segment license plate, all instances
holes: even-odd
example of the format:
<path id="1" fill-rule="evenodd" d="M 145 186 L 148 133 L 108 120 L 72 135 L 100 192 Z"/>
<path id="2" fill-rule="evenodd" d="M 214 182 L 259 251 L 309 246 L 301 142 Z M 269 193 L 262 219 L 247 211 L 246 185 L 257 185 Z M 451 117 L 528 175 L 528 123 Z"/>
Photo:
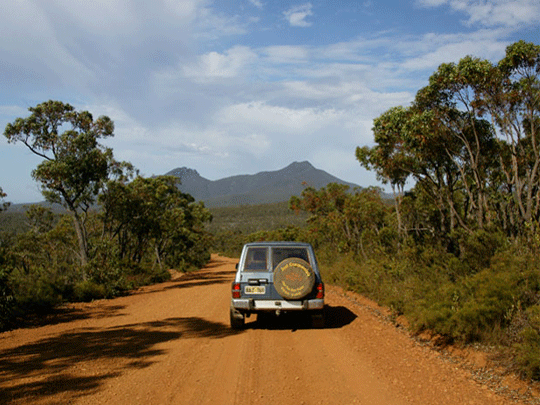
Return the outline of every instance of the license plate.
<path id="1" fill-rule="evenodd" d="M 266 287 L 264 286 L 245 286 L 245 294 L 265 294 L 266 290 Z"/>

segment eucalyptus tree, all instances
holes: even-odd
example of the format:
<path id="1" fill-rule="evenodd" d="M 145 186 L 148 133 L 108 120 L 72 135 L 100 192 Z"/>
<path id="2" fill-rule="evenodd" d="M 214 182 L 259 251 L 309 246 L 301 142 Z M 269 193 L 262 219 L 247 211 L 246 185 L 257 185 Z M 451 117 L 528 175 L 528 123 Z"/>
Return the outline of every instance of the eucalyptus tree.
<path id="1" fill-rule="evenodd" d="M 479 96 L 478 101 L 483 113 L 491 118 L 499 133 L 504 139 L 499 161 L 515 205 L 514 214 L 519 222 L 532 226 L 540 220 L 540 45 L 519 41 L 506 48 L 506 55 L 497 65 L 490 79 L 490 86 L 485 87 Z"/>
<path id="2" fill-rule="evenodd" d="M 100 190 L 116 163 L 113 159 L 112 150 L 101 145 L 98 140 L 113 136 L 114 124 L 108 116 L 101 116 L 95 120 L 89 111 L 76 111 L 74 107 L 65 103 L 49 100 L 29 109 L 31 115 L 25 118 L 19 118 L 6 126 L 4 134 L 9 143 L 23 143 L 31 152 L 44 159 L 32 172 L 32 177 L 41 184 L 42 193 L 48 202 L 62 204 L 71 214 L 78 239 L 80 263 L 84 266 L 87 262 L 89 249 L 86 222 L 89 210 L 94 203 Z"/>
<path id="3" fill-rule="evenodd" d="M 378 176 L 382 181 L 400 189 L 396 199 L 396 208 L 399 231 L 408 231 L 409 225 L 403 222 L 400 208 L 403 191 L 403 186 L 409 178 L 413 178 L 418 188 L 422 188 L 423 192 L 431 198 L 439 211 L 439 230 L 445 232 L 453 227 L 458 217 L 453 198 L 457 180 L 455 164 L 446 150 L 455 149 L 455 140 L 447 136 L 447 131 L 439 125 L 431 111 L 420 111 L 412 107 L 393 107 L 374 120 L 373 132 L 376 146 L 357 148 L 356 155 L 361 165 L 371 170 L 376 170 Z"/>
<path id="4" fill-rule="evenodd" d="M 415 177 L 417 159 L 413 152 L 407 146 L 407 140 L 405 136 L 407 123 L 411 114 L 410 109 L 399 106 L 390 109 L 374 120 L 373 132 L 376 145 L 372 148 L 365 146 L 356 148 L 356 157 L 362 166 L 369 170 L 374 170 L 379 180 L 386 184 L 390 184 L 394 194 L 399 232 L 403 230 L 400 207 L 405 184 L 410 177 Z"/>
<path id="5" fill-rule="evenodd" d="M 467 217 L 472 214 L 476 227 L 483 228 L 488 207 L 488 199 L 485 192 L 489 186 L 490 172 L 495 169 L 496 160 L 492 157 L 497 155 L 497 144 L 494 132 L 488 121 L 480 118 L 481 112 L 478 100 L 485 88 L 489 86 L 493 71 L 493 65 L 488 61 L 468 56 L 456 63 L 447 63 L 440 65 L 436 72 L 429 78 L 429 85 L 419 90 L 413 104 L 415 110 L 430 113 L 434 120 L 436 132 L 444 134 L 445 141 L 443 151 L 452 161 L 467 201 L 463 214 Z"/>

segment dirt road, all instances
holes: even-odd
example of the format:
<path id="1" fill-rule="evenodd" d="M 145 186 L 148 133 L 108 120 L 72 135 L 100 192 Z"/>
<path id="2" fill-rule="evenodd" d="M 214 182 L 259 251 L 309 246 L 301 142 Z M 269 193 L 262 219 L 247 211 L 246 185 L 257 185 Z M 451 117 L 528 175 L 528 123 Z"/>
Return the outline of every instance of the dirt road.
<path id="1" fill-rule="evenodd" d="M 254 317 L 249 318 L 244 331 L 233 331 L 229 328 L 228 309 L 235 261 L 214 256 L 212 261 L 205 269 L 156 286 L 146 287 L 131 295 L 112 300 L 70 306 L 41 325 L 0 334 L 0 403 L 17 404 L 313 404 L 380 404 L 389 405 L 412 404 L 430 405 L 441 404 L 509 404 L 514 402 L 472 379 L 471 374 L 429 348 L 416 343 L 402 330 L 381 320 L 369 307 L 357 304 L 334 288 L 327 289 L 328 326 L 320 330 L 310 328 L 308 323 L 293 317 L 258 323 Z"/>

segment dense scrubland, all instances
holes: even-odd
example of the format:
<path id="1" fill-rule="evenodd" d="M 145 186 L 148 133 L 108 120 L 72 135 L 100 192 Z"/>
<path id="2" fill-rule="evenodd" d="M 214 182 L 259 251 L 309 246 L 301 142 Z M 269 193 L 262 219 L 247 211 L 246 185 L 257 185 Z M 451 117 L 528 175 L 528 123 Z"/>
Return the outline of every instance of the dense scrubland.
<path id="1" fill-rule="evenodd" d="M 64 152 L 50 157 L 32 173 L 43 188 L 48 201 L 63 204 L 67 214 L 55 215 L 43 207 L 33 207 L 26 212 L 25 232 L 3 232 L 0 242 L 0 324 L 8 328 L 28 310 L 39 311 L 70 299 L 81 300 L 118 295 L 137 285 L 166 279 L 170 268 L 186 271 L 205 262 L 211 250 L 236 257 L 244 243 L 255 240 L 304 240 L 315 246 L 326 280 L 365 295 L 392 309 L 394 316 L 406 316 L 414 332 L 430 331 L 440 342 L 464 344 L 479 343 L 492 347 L 506 366 L 529 379 L 540 380 L 540 46 L 520 41 L 508 47 L 504 58 L 496 64 L 472 57 L 440 66 L 409 107 L 393 107 L 374 120 L 374 146 L 356 148 L 358 163 L 374 172 L 395 191 L 395 199 L 383 200 L 379 188 L 352 189 L 333 183 L 322 189 L 307 188 L 283 204 L 209 210 L 175 187 L 174 179 L 163 177 L 144 179 L 129 164 L 113 161 L 112 152 L 98 146 L 94 134 L 111 135 L 110 121 L 94 121 L 85 114 L 71 119 L 74 111 L 63 104 L 45 103 L 31 110 L 32 116 L 6 127 L 7 138 L 48 153 L 45 141 L 56 140 L 54 151 L 67 144 Z M 32 131 L 44 124 L 47 108 L 57 114 L 60 109 L 75 128 L 63 138 L 53 130 L 40 142 L 34 142 L 44 131 Z M 97 162 L 102 169 L 102 177 L 92 178 L 84 170 Z M 66 180 L 66 167 L 81 171 Z M 87 164 L 78 169 L 75 163 L 88 158 Z M 405 192 L 405 184 L 415 185 Z"/>

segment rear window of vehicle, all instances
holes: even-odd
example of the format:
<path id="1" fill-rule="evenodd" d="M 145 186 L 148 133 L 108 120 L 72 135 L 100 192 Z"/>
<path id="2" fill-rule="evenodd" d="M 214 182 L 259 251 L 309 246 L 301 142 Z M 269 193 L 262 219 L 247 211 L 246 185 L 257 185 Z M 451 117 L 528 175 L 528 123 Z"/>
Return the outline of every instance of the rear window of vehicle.
<path id="1" fill-rule="evenodd" d="M 272 263 L 274 269 L 282 261 L 286 259 L 291 257 L 298 258 L 302 259 L 309 263 L 310 263 L 308 252 L 306 248 L 290 247 L 277 247 L 272 249 Z"/>
<path id="2" fill-rule="evenodd" d="M 267 248 L 263 247 L 250 247 L 246 253 L 246 258 L 244 267 L 244 271 L 247 270 L 252 270 L 250 271 L 257 270 L 261 271 L 267 270 Z"/>
<path id="3" fill-rule="evenodd" d="M 269 249 L 266 247 L 249 247 L 246 252 L 246 257 L 244 267 L 244 271 L 267 271 L 270 257 L 268 257 Z M 311 264 L 307 248 L 297 247 L 272 247 L 270 250 L 272 270 L 283 260 L 293 257 L 302 259 Z"/>

